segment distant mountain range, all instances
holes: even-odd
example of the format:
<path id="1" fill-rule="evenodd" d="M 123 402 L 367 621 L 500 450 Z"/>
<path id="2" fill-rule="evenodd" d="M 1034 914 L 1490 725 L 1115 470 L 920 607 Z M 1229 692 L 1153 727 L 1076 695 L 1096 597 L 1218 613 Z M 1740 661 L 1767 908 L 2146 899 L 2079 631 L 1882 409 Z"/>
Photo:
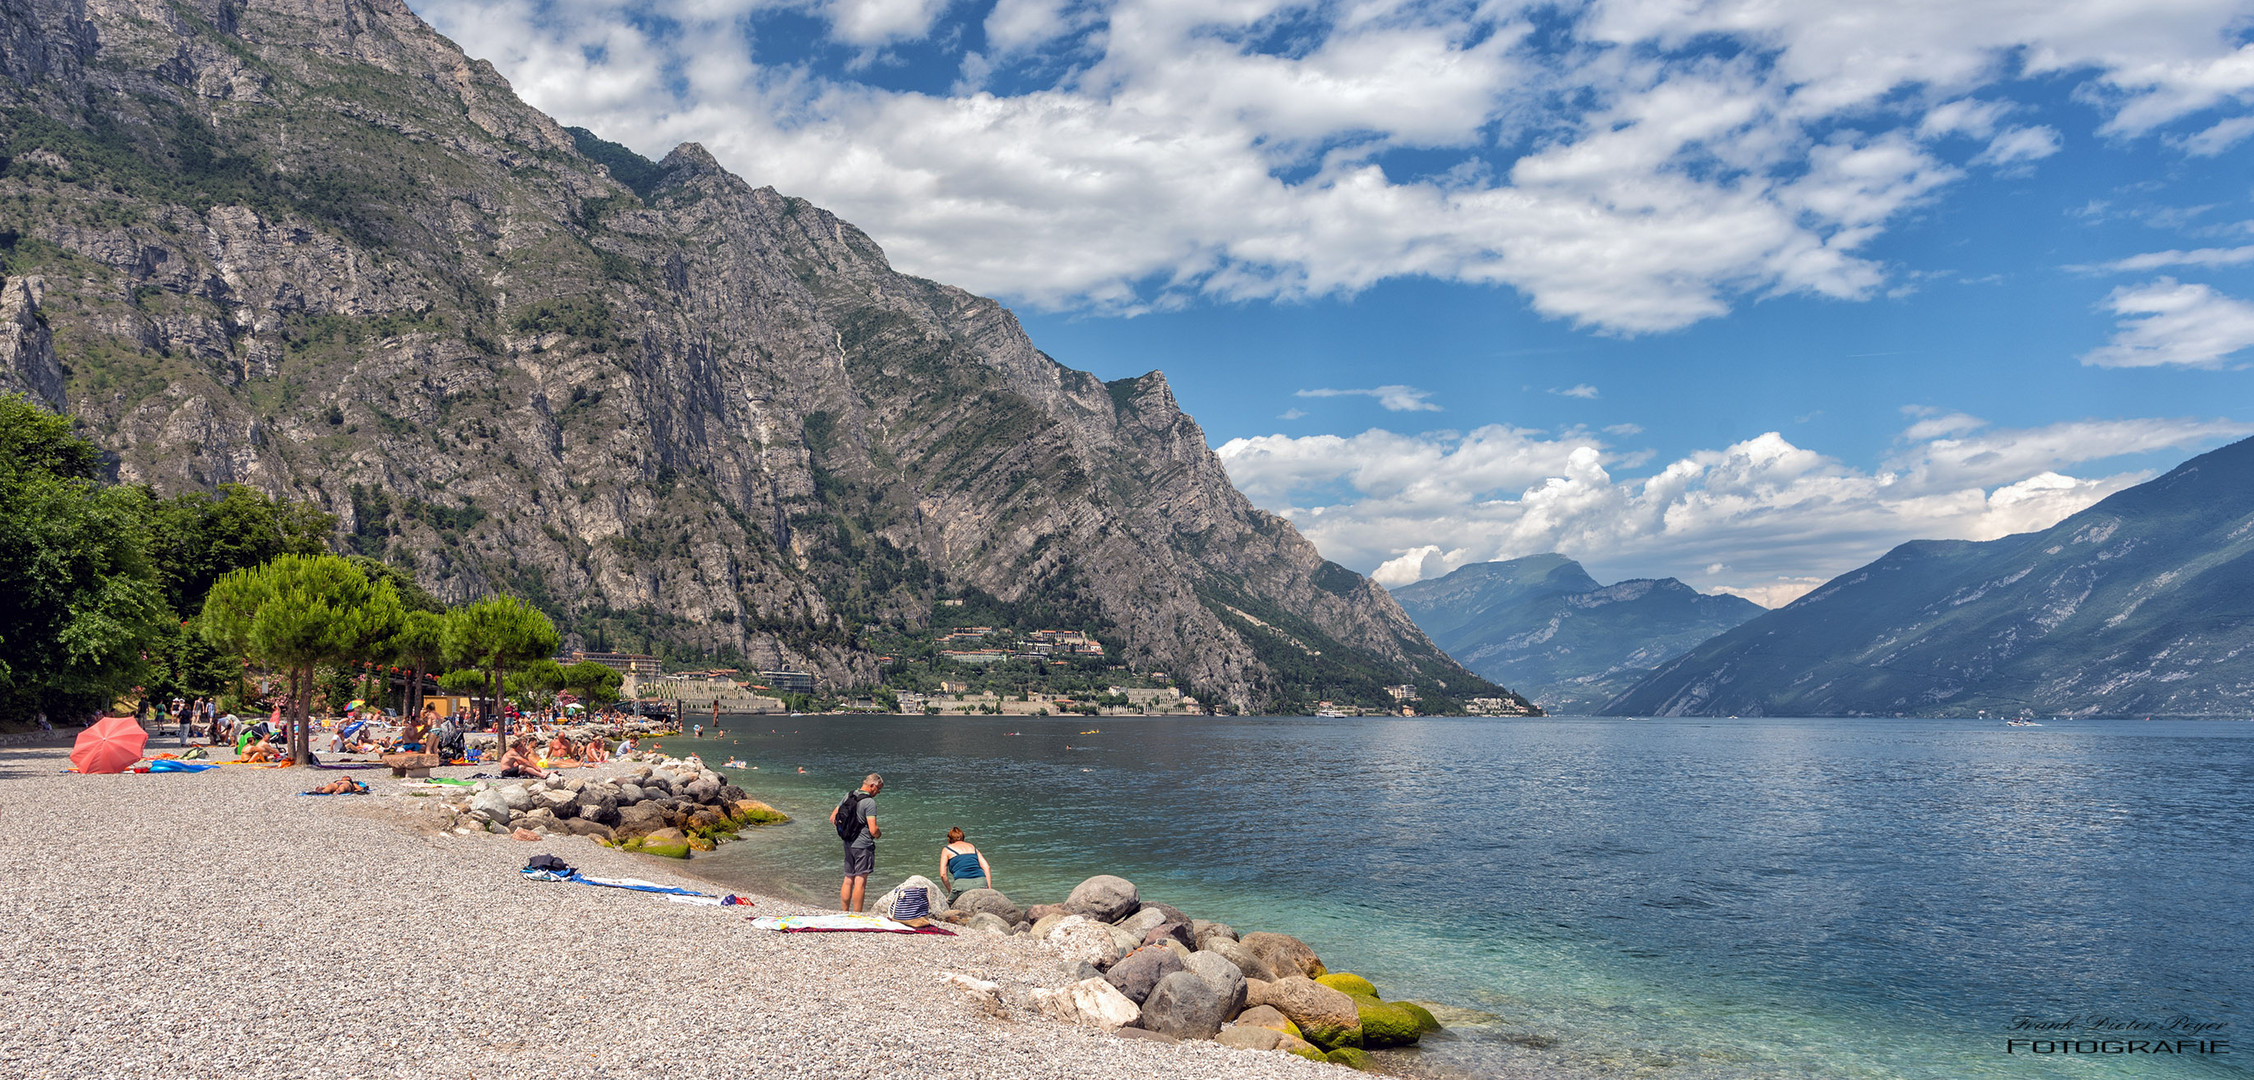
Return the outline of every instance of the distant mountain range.
<path id="1" fill-rule="evenodd" d="M 1871 564 L 1841 576 L 1797 601 L 1720 635 L 1670 663 L 1608 706 L 1610 713 L 1650 715 L 1970 715 L 1977 712 L 2099 716 L 2254 715 L 2254 439 L 2198 456 L 2156 480 L 2118 493 L 2046 530 L 1984 542 L 1922 541 L 1903 544 Z"/>
<path id="2" fill-rule="evenodd" d="M 1658 665 L 1715 636 L 1762 614 L 1764 609 L 1737 596 L 1701 594 L 1676 579 L 1633 579 L 1603 587 L 1572 559 L 1552 553 L 1505 561 L 1466 565 L 1443 577 L 1393 589 L 1393 596 L 1435 643 L 1478 674 L 1514 687 L 1550 713 L 1591 713 L 1650 674 Z"/>

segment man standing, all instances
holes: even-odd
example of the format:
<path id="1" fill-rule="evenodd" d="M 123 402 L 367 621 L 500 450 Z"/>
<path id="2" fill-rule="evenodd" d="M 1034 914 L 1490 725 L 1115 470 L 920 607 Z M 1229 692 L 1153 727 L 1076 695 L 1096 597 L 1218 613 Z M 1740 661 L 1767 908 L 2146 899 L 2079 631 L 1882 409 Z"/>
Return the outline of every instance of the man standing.
<path id="1" fill-rule="evenodd" d="M 881 775 L 873 773 L 867 776 L 860 788 L 848 794 L 831 815 L 830 819 L 844 843 L 844 877 L 840 892 L 841 909 L 850 912 L 862 911 L 867 876 L 873 871 L 876 841 L 880 832 L 874 812 L 874 798 L 882 789 L 884 782 Z"/>

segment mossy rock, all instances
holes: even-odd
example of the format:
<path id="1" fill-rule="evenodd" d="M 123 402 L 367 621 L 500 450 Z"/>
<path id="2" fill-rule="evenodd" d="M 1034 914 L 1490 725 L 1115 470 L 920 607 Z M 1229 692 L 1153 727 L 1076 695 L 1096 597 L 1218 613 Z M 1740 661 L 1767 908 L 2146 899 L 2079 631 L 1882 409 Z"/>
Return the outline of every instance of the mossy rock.
<path id="1" fill-rule="evenodd" d="M 1310 1023 L 1301 1030 L 1301 1037 L 1307 1041 L 1325 1049 L 1341 1047 L 1359 1047 L 1363 1042 L 1363 1029 L 1358 1025 L 1346 1028 L 1336 1028 L 1326 1025 Z"/>
<path id="2" fill-rule="evenodd" d="M 1357 1047 L 1341 1047 L 1329 1051 L 1322 1058 L 1331 1063 L 1347 1066 L 1358 1071 L 1368 1071 L 1374 1068 L 1374 1063 L 1367 1052 Z"/>
<path id="3" fill-rule="evenodd" d="M 732 809 L 732 815 L 738 822 L 754 825 L 764 825 L 788 823 L 792 820 L 788 815 L 761 801 L 748 799 L 736 801 Z"/>
<path id="4" fill-rule="evenodd" d="M 1443 1026 L 1429 1009 L 1414 1002 L 1400 1001 L 1389 1003 L 1407 1011 L 1416 1017 L 1421 1031 L 1430 1032 L 1442 1030 Z"/>
<path id="5" fill-rule="evenodd" d="M 697 851 L 712 851 L 716 850 L 717 845 L 714 839 L 706 835 L 701 834 L 689 837 L 687 842 L 690 848 Z"/>
<path id="6" fill-rule="evenodd" d="M 1381 996 L 1372 983 L 1360 976 L 1351 973 L 1340 972 L 1326 974 L 1316 979 L 1317 982 L 1350 995 L 1362 995 L 1375 998 Z"/>
<path id="7" fill-rule="evenodd" d="M 645 837 L 627 842 L 624 846 L 629 850 L 672 858 L 687 858 L 691 849 L 688 839 L 670 840 L 655 840 Z"/>
<path id="8" fill-rule="evenodd" d="M 1415 1044 L 1419 1039 L 1423 1031 L 1418 1019 L 1412 1012 L 1395 1004 L 1384 1002 L 1370 995 L 1352 994 L 1361 1020 L 1361 1047 L 1382 1047 Z"/>
<path id="9" fill-rule="evenodd" d="M 1329 1060 L 1324 1051 L 1303 1040 L 1296 1040 L 1292 1043 L 1279 1044 L 1278 1049 L 1311 1061 L 1320 1062 L 1325 1062 Z"/>

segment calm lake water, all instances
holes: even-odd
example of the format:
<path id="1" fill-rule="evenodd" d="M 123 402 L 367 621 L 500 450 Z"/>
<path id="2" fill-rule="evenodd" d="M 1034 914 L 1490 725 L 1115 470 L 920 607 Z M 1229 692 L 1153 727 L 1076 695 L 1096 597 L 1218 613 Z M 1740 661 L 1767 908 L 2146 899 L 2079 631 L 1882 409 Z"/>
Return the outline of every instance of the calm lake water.
<path id="1" fill-rule="evenodd" d="M 697 861 L 715 879 L 834 903 L 839 845 L 823 817 L 868 770 L 887 776 L 875 892 L 914 872 L 934 877 L 945 828 L 958 824 L 988 853 L 1003 891 L 1022 904 L 1056 900 L 1087 875 L 1118 872 L 1152 898 L 1239 928 L 1289 931 L 1312 944 L 1331 968 L 1368 976 L 1386 996 L 1442 1003 L 1452 1032 L 1387 1064 L 1431 1076 L 1749 1078 L 2246 1077 L 2254 1041 L 2218 1055 L 2059 1058 L 2004 1052 L 2016 1021 L 2222 1024 L 2204 1037 L 2239 1041 L 2254 985 L 2254 723 L 2057 721 L 2019 730 L 1980 720 L 978 719 L 731 717 L 724 738 L 663 740 L 667 752 L 747 760 L 737 782 L 800 819 Z"/>

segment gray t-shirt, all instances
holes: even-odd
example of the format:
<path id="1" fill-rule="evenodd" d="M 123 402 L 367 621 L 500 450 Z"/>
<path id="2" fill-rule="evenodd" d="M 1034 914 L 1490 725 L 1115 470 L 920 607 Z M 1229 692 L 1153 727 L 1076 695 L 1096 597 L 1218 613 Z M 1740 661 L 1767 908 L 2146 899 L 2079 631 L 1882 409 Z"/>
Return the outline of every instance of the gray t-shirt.
<path id="1" fill-rule="evenodd" d="M 874 796 L 869 796 L 857 801 L 854 813 L 862 824 L 862 829 L 849 846 L 856 848 L 873 848 L 876 842 L 875 837 L 867 830 L 867 822 L 873 816 Z"/>

